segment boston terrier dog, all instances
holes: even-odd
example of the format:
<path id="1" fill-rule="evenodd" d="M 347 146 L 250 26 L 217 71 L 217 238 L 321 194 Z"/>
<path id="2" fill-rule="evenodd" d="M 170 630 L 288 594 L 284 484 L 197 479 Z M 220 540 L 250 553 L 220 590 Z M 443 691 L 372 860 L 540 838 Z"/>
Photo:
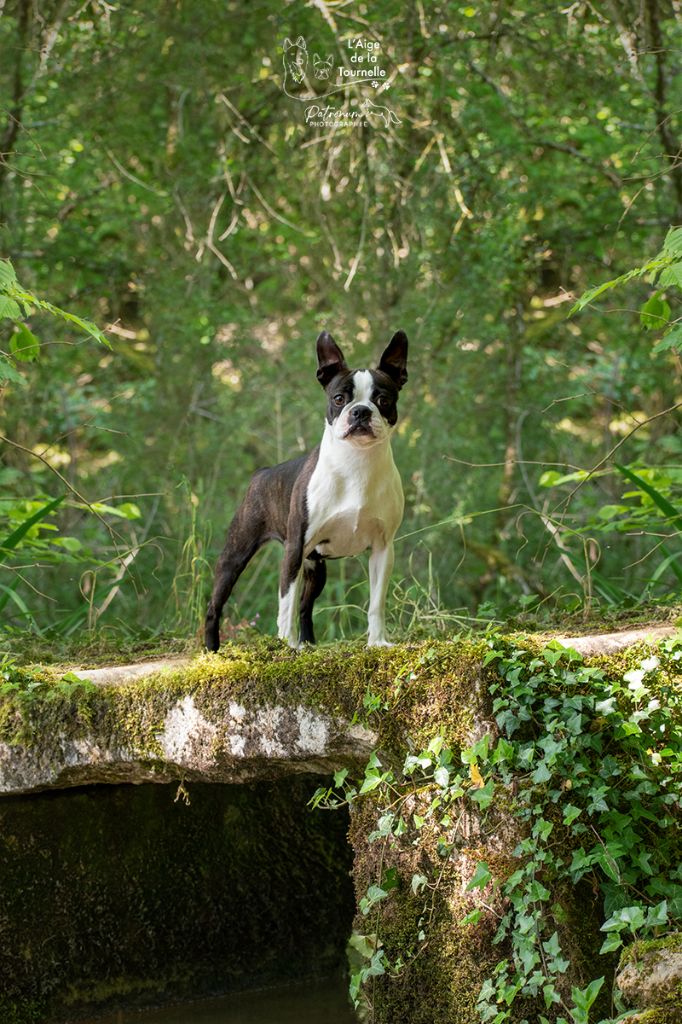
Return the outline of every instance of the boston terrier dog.
<path id="1" fill-rule="evenodd" d="M 241 573 L 259 548 L 273 538 L 285 545 L 280 575 L 278 633 L 293 649 L 314 641 L 312 606 L 326 584 L 326 559 L 357 555 L 370 547 L 369 569 L 370 597 L 368 616 L 368 646 L 387 646 L 384 606 L 394 558 L 393 539 L 402 519 L 404 503 L 401 481 L 392 457 L 391 436 L 396 425 L 398 393 L 408 378 L 406 367 L 408 341 L 404 331 L 396 332 L 382 355 L 377 370 L 350 370 L 340 349 L 330 334 L 322 331 L 317 340 L 318 379 L 327 394 L 328 408 L 322 441 L 310 454 L 256 472 L 230 526 L 226 543 L 217 563 L 214 586 L 205 621 L 205 645 L 212 652 L 220 647 L 219 624 L 222 609 Z M 300 630 L 295 621 L 300 613 Z"/>

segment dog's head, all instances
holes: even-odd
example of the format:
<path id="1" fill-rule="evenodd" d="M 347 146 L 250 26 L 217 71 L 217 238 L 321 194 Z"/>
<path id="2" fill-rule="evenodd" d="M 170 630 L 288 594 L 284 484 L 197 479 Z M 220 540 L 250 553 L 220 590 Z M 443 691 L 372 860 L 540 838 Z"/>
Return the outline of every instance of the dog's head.
<path id="1" fill-rule="evenodd" d="M 397 331 L 383 353 L 375 370 L 350 370 L 341 351 L 329 332 L 322 332 L 317 339 L 318 368 L 317 377 L 326 392 L 328 399 L 327 420 L 336 439 L 361 447 L 368 447 L 388 439 L 397 423 L 397 404 L 399 392 L 407 379 L 406 367 L 408 340 L 403 331 Z"/>
<path id="2" fill-rule="evenodd" d="M 284 52 L 283 58 L 285 73 L 289 73 L 296 83 L 300 83 L 303 79 L 305 75 L 308 63 L 308 55 L 306 42 L 303 36 L 299 36 L 296 41 L 292 43 L 288 37 L 284 40 L 283 47 Z"/>
<path id="3" fill-rule="evenodd" d="M 333 64 L 333 55 L 325 59 L 314 53 L 314 73 L 316 78 L 323 80 L 329 79 Z"/>

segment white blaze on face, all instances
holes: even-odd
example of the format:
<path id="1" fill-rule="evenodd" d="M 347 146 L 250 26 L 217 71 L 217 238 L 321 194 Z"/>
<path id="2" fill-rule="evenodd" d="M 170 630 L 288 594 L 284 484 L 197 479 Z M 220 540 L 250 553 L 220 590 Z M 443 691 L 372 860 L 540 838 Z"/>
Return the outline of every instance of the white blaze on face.
<path id="1" fill-rule="evenodd" d="M 374 383 L 371 372 L 367 370 L 361 370 L 353 373 L 354 391 L 352 405 L 359 404 L 370 405 L 372 394 L 374 387 Z"/>

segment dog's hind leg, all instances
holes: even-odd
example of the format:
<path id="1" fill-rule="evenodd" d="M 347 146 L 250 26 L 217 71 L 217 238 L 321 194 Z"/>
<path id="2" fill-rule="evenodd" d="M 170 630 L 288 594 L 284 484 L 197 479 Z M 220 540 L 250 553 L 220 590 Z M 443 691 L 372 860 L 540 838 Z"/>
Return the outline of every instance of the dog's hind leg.
<path id="1" fill-rule="evenodd" d="M 289 530 L 286 540 L 280 574 L 279 606 L 277 623 L 279 638 L 285 640 L 292 648 L 296 649 L 300 646 L 296 626 L 296 618 L 300 605 L 301 588 L 303 580 L 304 545 L 302 530 Z"/>
<path id="2" fill-rule="evenodd" d="M 326 583 L 326 562 L 314 553 L 304 560 L 302 589 L 300 603 L 300 643 L 315 644 L 312 614 L 314 602 L 321 593 Z"/>
<path id="3" fill-rule="evenodd" d="M 237 512 L 230 526 L 226 543 L 217 563 L 212 594 L 208 607 L 205 622 L 205 646 L 210 651 L 216 652 L 220 646 L 219 624 L 222 610 L 232 591 L 235 584 L 250 560 L 267 538 L 259 532 L 254 533 L 253 525 L 248 523 L 247 517 L 243 513 L 243 505 Z"/>

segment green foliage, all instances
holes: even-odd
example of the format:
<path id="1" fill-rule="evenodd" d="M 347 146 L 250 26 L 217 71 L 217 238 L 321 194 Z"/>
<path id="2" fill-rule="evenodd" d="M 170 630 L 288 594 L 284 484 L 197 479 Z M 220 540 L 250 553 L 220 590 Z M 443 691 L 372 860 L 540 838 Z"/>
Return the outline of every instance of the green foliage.
<path id="1" fill-rule="evenodd" d="M 670 350 L 682 351 L 682 317 L 671 320 L 672 308 L 665 295 L 669 290 L 672 295 L 682 290 L 682 227 L 671 227 L 667 232 L 661 251 L 652 259 L 638 267 L 583 293 L 572 307 L 571 315 L 585 308 L 605 293 L 621 286 L 636 278 L 647 277 L 650 284 L 655 285 L 658 278 L 658 286 L 640 307 L 639 316 L 641 326 L 650 331 L 657 330 L 665 332 L 651 350 L 654 355 Z"/>
<path id="2" fill-rule="evenodd" d="M 23 722 L 29 722 L 32 709 L 42 705 L 45 700 L 49 703 L 59 701 L 79 707 L 81 714 L 85 712 L 87 705 L 83 698 L 96 693 L 97 689 L 95 685 L 71 673 L 66 673 L 56 678 L 47 678 L 44 674 L 18 665 L 13 658 L 5 654 L 0 657 L 0 698 L 11 698 Z"/>
<path id="3" fill-rule="evenodd" d="M 622 440 L 617 460 L 637 471 L 678 465 L 682 448 L 672 412 L 680 390 L 679 326 L 674 319 L 682 251 L 677 198 L 680 170 L 672 163 L 682 87 L 673 67 L 682 28 L 662 11 L 623 30 L 619 6 L 550 6 L 540 0 L 474 7 L 438 0 L 411 20 L 393 0 L 357 1 L 357 25 L 318 4 L 264 5 L 182 1 L 170 8 L 158 4 L 31 10 L 9 4 L 0 23 L 0 90 L 10 98 L 20 82 L 18 113 L 2 115 L 0 137 L 9 139 L 0 172 L 0 301 L 2 496 L 18 503 L 65 491 L 48 477 L 57 472 L 84 497 L 111 507 L 137 503 L 141 518 L 120 523 L 116 544 L 106 522 L 64 513 L 71 535 L 101 563 L 136 555 L 101 619 L 155 622 L 195 631 L 226 525 L 254 469 L 306 451 L 319 441 L 325 409 L 315 377 L 314 338 L 323 326 L 333 331 L 354 365 L 370 364 L 397 326 L 411 336 L 410 380 L 402 395 L 394 447 L 406 488 L 406 516 L 397 554 L 394 621 L 403 630 L 430 633 L 512 615 L 545 615 L 671 596 L 678 590 L 676 547 L 649 564 L 652 537 L 645 531 L 585 532 L 602 507 L 621 504 L 610 474 L 588 473 Z M 282 41 L 300 35 L 341 61 L 358 28 L 378 39 L 391 87 L 380 94 L 400 118 L 392 128 L 327 129 L 306 125 L 301 106 L 282 91 Z M 84 579 L 36 557 L 13 591 L 43 629 L 82 611 Z M 362 627 L 368 587 L 361 563 L 333 565 L 319 609 L 318 634 L 331 640 L 357 634 Z M 255 621 L 271 632 L 277 603 L 277 554 L 268 547 L 255 559 L 231 602 L 232 628 Z M 573 494 L 546 492 L 535 479 L 548 471 L 566 477 L 582 468 L 587 476 Z M 603 310 L 601 299 L 618 294 L 634 309 L 651 300 L 643 318 Z M 567 299 L 595 281 L 580 317 L 566 319 Z M 115 352 L 87 342 L 104 339 L 93 324 L 110 324 Z M 337 104 L 355 110 L 359 91 L 344 86 Z M 14 600 L 4 609 L 11 624 L 25 619 Z M 647 329 L 671 317 L 669 332 Z"/>
<path id="4" fill-rule="evenodd" d="M 338 776 L 332 789 L 317 792 L 316 801 L 334 805 L 372 800 L 377 822 L 369 841 L 387 846 L 402 836 L 418 849 L 427 834 L 436 839 L 440 863 L 411 878 L 412 893 L 427 895 L 413 955 L 418 957 L 429 940 L 428 923 L 433 917 L 433 900 L 449 860 L 461 848 L 457 823 L 466 812 L 480 817 L 483 828 L 499 829 L 501 815 L 512 815 L 522 836 L 512 854 L 519 866 L 500 872 L 482 859 L 475 865 L 466 888 L 485 892 L 483 904 L 466 915 L 461 924 L 477 927 L 484 912 L 497 915 L 496 941 L 504 955 L 481 989 L 476 1007 L 483 1024 L 514 1020 L 517 997 L 536 1006 L 539 1020 L 585 1024 L 613 962 L 606 959 L 600 975 L 583 988 L 572 986 L 569 994 L 562 980 L 572 963 L 562 941 L 562 894 L 582 884 L 601 892 L 603 903 L 603 954 L 613 953 L 624 944 L 682 926 L 682 870 L 680 857 L 679 808 L 682 797 L 682 697 L 678 684 L 682 637 L 663 640 L 656 652 L 619 673 L 584 663 L 580 654 L 553 641 L 535 654 L 491 632 L 484 663 L 495 670 L 488 680 L 497 730 L 459 753 L 437 735 L 423 751 L 407 753 L 400 768 L 389 767 L 373 754 L 361 780 Z M 380 878 L 361 901 L 362 915 L 373 914 L 372 931 L 356 946 L 363 956 L 353 975 L 352 992 L 357 1005 L 367 981 L 376 972 L 400 974 L 410 963 L 390 963 L 381 942 L 381 908 L 391 893 Z M 374 701 L 371 713 L 381 715 L 385 709 Z"/>
<path id="5" fill-rule="evenodd" d="M 0 321 L 9 320 L 15 323 L 14 331 L 10 338 L 9 352 L 0 351 L 0 387 L 5 383 L 23 383 L 24 379 L 17 369 L 16 363 L 33 362 L 38 359 L 40 352 L 40 342 L 27 325 L 21 319 L 30 315 L 33 308 L 46 312 L 70 325 L 73 325 L 88 336 L 111 349 L 111 345 L 104 334 L 95 324 L 61 308 L 39 297 L 22 287 L 18 281 L 14 267 L 10 261 L 0 259 Z"/>

